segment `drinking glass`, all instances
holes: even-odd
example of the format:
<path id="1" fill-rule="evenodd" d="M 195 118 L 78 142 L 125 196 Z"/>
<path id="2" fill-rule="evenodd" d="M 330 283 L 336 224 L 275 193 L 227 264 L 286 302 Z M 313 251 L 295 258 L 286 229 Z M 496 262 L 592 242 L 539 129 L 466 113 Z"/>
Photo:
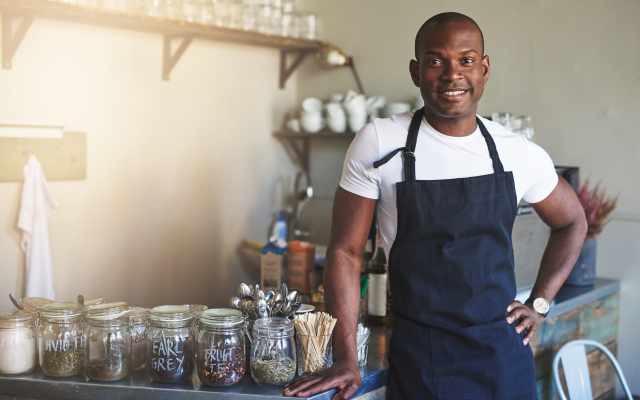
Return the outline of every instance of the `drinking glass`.
<path id="1" fill-rule="evenodd" d="M 182 3 L 182 0 L 164 0 L 163 9 L 163 16 L 170 19 L 180 20 L 184 19 Z"/>
<path id="2" fill-rule="evenodd" d="M 316 22 L 316 15 L 313 13 L 306 13 L 302 15 L 301 25 L 302 24 L 301 30 L 301 34 L 304 39 L 315 40 L 316 38 L 317 27 Z"/>
<path id="3" fill-rule="evenodd" d="M 244 0 L 243 11 L 243 29 L 247 31 L 253 31 L 257 30 L 257 19 L 258 7 L 255 0 Z"/>
<path id="4" fill-rule="evenodd" d="M 229 27 L 233 29 L 243 29 L 243 4 L 242 0 L 228 0 L 229 14 Z"/>
<path id="5" fill-rule="evenodd" d="M 213 24 L 220 27 L 229 27 L 229 0 L 213 0 Z"/>

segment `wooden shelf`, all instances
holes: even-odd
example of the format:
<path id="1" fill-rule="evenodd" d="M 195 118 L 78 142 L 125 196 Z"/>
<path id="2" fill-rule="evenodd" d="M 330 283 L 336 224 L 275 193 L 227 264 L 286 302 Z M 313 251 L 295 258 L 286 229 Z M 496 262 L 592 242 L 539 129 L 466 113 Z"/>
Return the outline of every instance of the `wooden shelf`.
<path id="1" fill-rule="evenodd" d="M 309 176 L 310 170 L 310 151 L 311 141 L 316 139 L 325 140 L 343 140 L 348 139 L 350 142 L 355 137 L 355 133 L 351 132 L 339 133 L 335 133 L 326 128 L 317 133 L 297 133 L 287 129 L 283 129 L 273 134 L 274 137 L 281 141 L 291 159 Z"/>
<path id="2" fill-rule="evenodd" d="M 272 35 L 170 19 L 70 4 L 48 0 L 0 0 L 0 11 L 3 15 L 3 27 L 8 24 L 9 28 L 14 19 L 22 18 L 26 26 L 17 30 L 15 35 L 7 34 L 3 28 L 2 48 L 2 68 L 11 69 L 11 60 L 33 18 L 45 18 L 124 29 L 157 33 L 165 36 L 164 79 L 168 79 L 168 73 L 177 62 L 193 38 L 275 48 L 281 51 L 281 67 L 280 86 L 284 87 L 284 82 L 309 52 L 315 52 L 323 46 L 330 46 L 330 43 L 321 41 L 290 38 Z M 175 55 L 171 54 L 170 41 L 183 38 L 182 44 Z M 296 57 L 291 67 L 287 67 L 286 62 L 290 54 Z"/>

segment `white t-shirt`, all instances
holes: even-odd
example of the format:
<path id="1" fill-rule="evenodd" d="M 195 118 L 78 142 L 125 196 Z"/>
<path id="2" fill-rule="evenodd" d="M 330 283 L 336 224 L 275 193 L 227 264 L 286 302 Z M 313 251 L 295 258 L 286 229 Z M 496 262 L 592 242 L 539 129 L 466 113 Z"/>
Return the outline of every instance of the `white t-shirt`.
<path id="1" fill-rule="evenodd" d="M 380 232 L 387 258 L 396 235 L 397 226 L 396 183 L 403 181 L 403 167 L 400 153 L 378 169 L 373 169 L 373 163 L 398 148 L 405 147 L 409 126 L 415 110 L 383 119 L 376 119 L 362 128 L 357 134 L 350 146 L 344 164 L 340 187 L 362 197 L 379 200 L 377 207 Z M 439 133 L 423 118 L 418 135 L 416 149 L 416 180 L 441 180 L 479 176 L 493 173 L 493 166 L 485 140 L 478 127 L 473 134 L 463 137 L 453 137 Z M 500 125 L 480 117 L 493 139 L 505 170 L 513 172 L 518 203 L 522 198 L 529 203 L 536 203 L 545 199 L 557 185 L 558 179 L 552 160 L 542 148 L 526 139 L 524 135 L 512 133 Z"/>

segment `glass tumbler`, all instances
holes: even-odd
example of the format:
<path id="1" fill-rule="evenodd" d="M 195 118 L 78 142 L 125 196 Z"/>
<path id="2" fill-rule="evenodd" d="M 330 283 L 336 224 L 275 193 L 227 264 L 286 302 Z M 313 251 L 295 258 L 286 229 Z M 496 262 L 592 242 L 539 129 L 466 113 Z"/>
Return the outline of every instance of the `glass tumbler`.
<path id="1" fill-rule="evenodd" d="M 319 336 L 305 335 L 298 333 L 296 345 L 297 351 L 298 376 L 307 375 L 322 371 L 332 366 L 333 362 L 332 355 L 332 335 L 323 335 Z"/>
<path id="2" fill-rule="evenodd" d="M 251 373 L 253 378 L 258 384 L 271 385 L 282 385 L 288 383 L 294 378 L 296 371 L 296 352 L 293 323 L 288 318 L 263 318 L 255 321 L 253 327 L 253 340 L 251 346 Z"/>
<path id="3" fill-rule="evenodd" d="M 85 361 L 85 373 L 90 379 L 100 381 L 113 381 L 121 379 L 127 376 L 131 368 L 132 335 L 130 329 L 129 307 L 125 301 L 98 305 L 90 307 L 86 310 L 87 326 L 84 334 L 86 345 L 84 361 Z"/>

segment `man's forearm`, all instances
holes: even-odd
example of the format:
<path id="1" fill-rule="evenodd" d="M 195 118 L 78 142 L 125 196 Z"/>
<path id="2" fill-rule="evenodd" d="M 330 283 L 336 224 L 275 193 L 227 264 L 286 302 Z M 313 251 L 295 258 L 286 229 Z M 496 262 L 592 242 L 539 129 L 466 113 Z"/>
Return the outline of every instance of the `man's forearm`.
<path id="1" fill-rule="evenodd" d="M 357 352 L 356 341 L 357 323 L 360 299 L 360 275 L 362 259 L 362 255 L 352 254 L 348 251 L 334 250 L 330 244 L 327 253 L 324 275 L 325 303 L 327 312 L 338 320 L 333 332 L 333 360 L 344 359 L 353 361 L 357 363 Z"/>
<path id="2" fill-rule="evenodd" d="M 586 227 L 579 220 L 566 227 L 561 229 L 552 230 L 550 237 L 543 256 L 537 278 L 530 297 L 542 297 L 551 302 L 570 273 L 578 258 L 583 245 L 586 233 Z"/>

